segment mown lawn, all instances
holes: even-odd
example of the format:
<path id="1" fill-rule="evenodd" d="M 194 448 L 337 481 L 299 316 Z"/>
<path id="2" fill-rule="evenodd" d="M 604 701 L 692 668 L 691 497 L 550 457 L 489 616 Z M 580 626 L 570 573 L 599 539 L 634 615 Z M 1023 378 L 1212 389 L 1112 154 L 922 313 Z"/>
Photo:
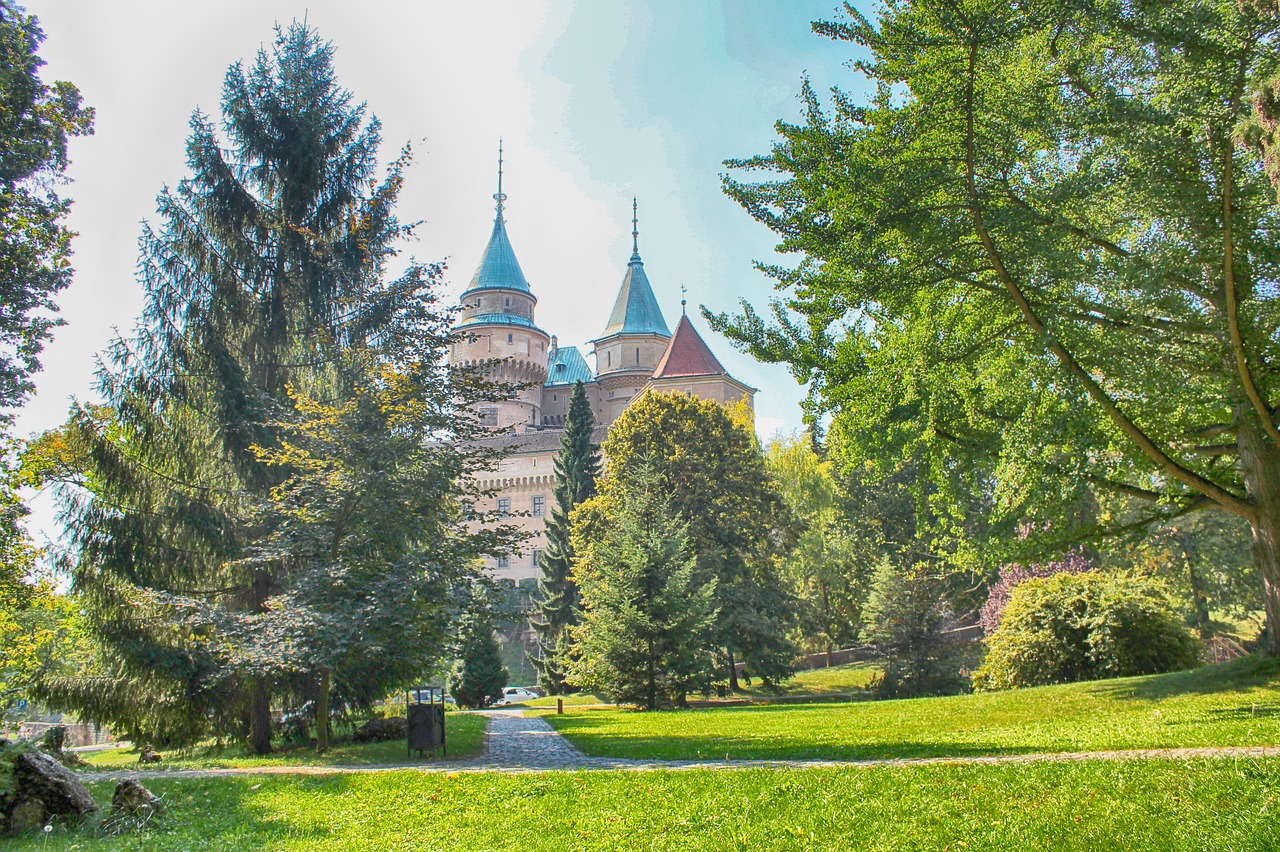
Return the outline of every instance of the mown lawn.
<path id="1" fill-rule="evenodd" d="M 629 758 L 854 759 L 1213 746 L 1280 745 L 1280 661 L 1249 657 L 1226 664 L 1171 674 L 942 698 L 836 704 L 749 707 L 645 713 L 622 709 L 587 710 L 545 717 L 587 755 Z"/>
<path id="2" fill-rule="evenodd" d="M 7 843 L 14 850 L 372 850 L 684 850 L 688 849 L 987 850 L 1274 850 L 1280 842 L 1280 760 L 1158 761 L 924 766 L 826 769 L 544 773 L 515 775 L 388 773 L 299 777 L 164 779 L 150 783 L 171 809 L 160 828 L 108 838 L 94 837 L 92 830 L 57 830 Z M 101 802 L 110 795 L 110 785 L 96 784 L 93 791 Z"/>
<path id="3" fill-rule="evenodd" d="M 405 740 L 357 745 L 349 741 L 335 743 L 328 752 L 320 756 L 309 746 L 278 746 L 276 752 L 268 756 L 249 756 L 238 746 L 228 746 L 220 750 L 200 747 L 180 752 L 162 752 L 162 763 L 141 767 L 137 763 L 137 753 L 129 749 L 119 749 L 85 752 L 81 755 L 89 765 L 83 768 L 87 771 L 122 769 L 167 769 L 234 768 L 281 765 L 347 766 L 418 762 L 417 752 L 407 758 Z M 448 758 L 434 757 L 428 752 L 421 762 L 463 759 L 479 755 L 483 750 L 486 721 L 482 716 L 463 713 L 449 713 L 446 722 Z"/>

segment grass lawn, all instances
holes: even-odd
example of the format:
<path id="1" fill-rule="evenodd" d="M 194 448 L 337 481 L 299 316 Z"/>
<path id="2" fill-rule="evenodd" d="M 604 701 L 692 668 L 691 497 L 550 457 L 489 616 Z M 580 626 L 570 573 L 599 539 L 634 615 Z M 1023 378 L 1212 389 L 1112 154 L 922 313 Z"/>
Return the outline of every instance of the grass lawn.
<path id="1" fill-rule="evenodd" d="M 880 669 L 874 663 L 860 662 L 845 665 L 798 672 L 794 677 L 780 685 L 780 693 L 786 695 L 810 694 L 815 695 L 855 692 L 866 689 Z M 743 691 L 754 697 L 767 698 L 774 694 L 761 688 L 758 681 L 753 681 L 753 686 Z"/>
<path id="2" fill-rule="evenodd" d="M 58 828 L 46 835 L 8 841 L 11 850 L 344 850 L 654 850 L 719 849 L 1034 850 L 1274 850 L 1280 841 L 1280 760 L 1163 761 L 821 769 L 556 773 L 509 775 L 390 773 L 334 776 L 194 779 L 163 779 L 149 783 L 171 809 L 160 828 L 112 838 L 95 838 L 91 831 Z M 93 785 L 99 802 L 110 796 L 110 785 Z"/>
<path id="3" fill-rule="evenodd" d="M 417 753 L 411 758 L 406 758 L 406 744 L 403 739 L 380 743 L 356 744 L 349 741 L 337 742 L 323 755 L 316 754 L 311 746 L 292 745 L 278 746 L 278 751 L 268 756 L 248 756 L 238 744 L 219 750 L 208 748 L 197 748 L 179 752 L 162 752 L 164 759 L 161 763 L 140 767 L 137 762 L 137 753 L 129 749 L 119 749 L 85 752 L 81 755 L 89 765 L 83 768 L 88 771 L 120 769 L 185 769 L 251 767 L 273 765 L 361 765 L 418 762 Z M 463 713 L 449 713 L 446 722 L 448 760 L 458 760 L 476 756 L 482 753 L 486 720 L 481 716 Z M 428 752 L 421 762 L 439 761 L 443 758 L 432 758 Z"/>
<path id="4" fill-rule="evenodd" d="M 806 758 L 857 759 L 1174 747 L 1280 745 L 1280 661 L 1248 657 L 1230 663 L 1171 674 L 942 698 L 836 704 L 748 707 L 645 713 L 622 709 L 588 710 L 545 717 L 587 755 L 632 758 L 714 758 L 773 759 Z"/>

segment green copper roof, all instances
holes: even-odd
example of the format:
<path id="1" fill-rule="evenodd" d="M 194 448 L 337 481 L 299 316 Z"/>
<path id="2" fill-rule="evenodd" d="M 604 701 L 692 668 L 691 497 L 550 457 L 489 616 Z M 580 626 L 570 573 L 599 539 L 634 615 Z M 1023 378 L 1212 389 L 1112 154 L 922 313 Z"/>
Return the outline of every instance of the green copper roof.
<path id="1" fill-rule="evenodd" d="M 595 378 L 589 365 L 577 347 L 562 347 L 552 351 L 549 355 L 547 386 L 560 385 L 570 385 L 579 380 L 585 383 L 593 382 Z"/>
<path id="2" fill-rule="evenodd" d="M 633 251 L 616 301 L 605 329 L 599 337 L 603 338 L 618 334 L 651 334 L 672 337 L 668 329 L 646 275 L 638 249 L 638 225 L 636 201 L 633 197 Z"/>
<path id="3" fill-rule="evenodd" d="M 671 336 L 638 255 L 633 255 L 605 329 L 600 336 L 602 338 L 617 334 L 653 334 L 667 337 Z"/>
<path id="4" fill-rule="evenodd" d="M 530 288 L 518 262 L 506 231 L 504 221 L 500 212 L 495 220 L 491 236 L 480 263 L 464 295 L 478 289 L 506 289 L 530 293 Z"/>
<path id="5" fill-rule="evenodd" d="M 485 314 L 478 314 L 467 318 L 458 324 L 457 328 L 463 328 L 476 325 L 509 325 L 526 327 L 540 330 L 532 321 L 527 318 L 512 314 L 500 313 L 489 313 Z"/>

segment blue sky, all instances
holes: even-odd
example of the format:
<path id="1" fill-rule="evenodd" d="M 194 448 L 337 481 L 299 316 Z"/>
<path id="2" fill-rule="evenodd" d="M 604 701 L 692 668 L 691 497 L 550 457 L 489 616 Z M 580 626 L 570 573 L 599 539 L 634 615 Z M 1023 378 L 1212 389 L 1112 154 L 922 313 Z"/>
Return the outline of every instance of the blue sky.
<path id="1" fill-rule="evenodd" d="M 799 117 L 798 90 L 806 72 L 818 87 L 859 88 L 859 78 L 845 67 L 852 49 L 812 34 L 809 21 L 836 15 L 837 0 L 727 3 L 722 0 L 500 0 L 392 2 L 233 0 L 208 4 L 155 0 L 28 0 L 46 34 L 44 79 L 71 79 L 98 112 L 95 136 L 74 142 L 71 169 L 77 279 L 60 299 L 67 324 L 46 351 L 38 394 L 19 419 L 21 433 L 49 428 L 63 421 L 70 397 L 91 398 L 94 361 L 116 327 L 128 331 L 141 307 L 141 291 L 134 277 L 140 220 L 153 216 L 156 193 L 185 175 L 183 146 L 193 108 L 216 114 L 221 81 L 228 64 L 250 57 L 272 34 L 272 24 L 303 16 L 335 45 L 339 77 L 383 122 L 388 160 L 404 142 L 413 142 L 417 153 L 402 200 L 401 217 L 423 223 L 409 252 L 424 260 L 448 259 L 450 288 L 458 293 L 475 268 L 492 224 L 497 140 L 505 139 L 508 231 L 538 299 L 537 321 L 565 345 L 583 345 L 603 328 L 630 254 L 630 197 L 639 196 L 641 253 L 663 311 L 674 326 L 683 283 L 691 305 L 732 311 L 741 295 L 760 305 L 771 293 L 770 281 L 751 267 L 755 259 L 772 260 L 773 237 L 719 191 L 723 159 L 765 152 L 774 137 L 773 122 Z M 757 364 L 695 321 L 732 374 L 758 388 L 757 413 L 761 434 L 798 427 L 801 390 L 784 369 Z M 52 534 L 52 508 L 42 496 L 34 520 L 39 532 Z"/>

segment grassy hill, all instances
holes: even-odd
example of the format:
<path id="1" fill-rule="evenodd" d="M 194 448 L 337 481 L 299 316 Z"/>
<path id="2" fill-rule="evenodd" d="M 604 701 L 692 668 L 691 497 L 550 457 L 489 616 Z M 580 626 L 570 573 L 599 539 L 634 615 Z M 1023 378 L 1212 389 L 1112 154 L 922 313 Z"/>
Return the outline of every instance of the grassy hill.
<path id="1" fill-rule="evenodd" d="M 588 755 L 626 758 L 845 759 L 950 756 L 1152 748 L 1271 745 L 1280 744 L 1280 661 L 1248 657 L 1226 664 L 1161 675 L 939 698 L 841 704 L 751 707 L 645 713 L 621 709 L 585 710 L 547 716 L 548 721 Z"/>

